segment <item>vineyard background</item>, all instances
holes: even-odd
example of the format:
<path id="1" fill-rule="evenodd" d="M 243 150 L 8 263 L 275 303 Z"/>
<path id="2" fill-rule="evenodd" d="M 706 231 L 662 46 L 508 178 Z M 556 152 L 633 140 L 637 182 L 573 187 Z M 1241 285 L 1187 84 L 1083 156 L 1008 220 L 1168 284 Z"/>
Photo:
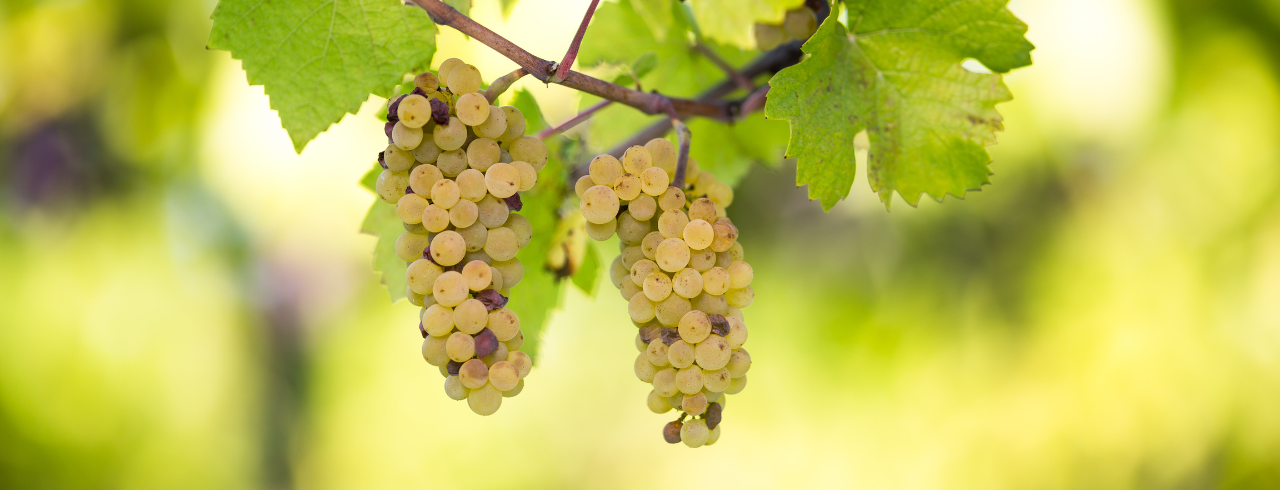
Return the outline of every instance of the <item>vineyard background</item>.
<path id="1" fill-rule="evenodd" d="M 757 299 L 751 310 L 752 383 L 725 411 L 726 434 L 716 446 L 692 451 L 658 441 L 659 418 L 644 407 L 645 385 L 631 381 L 632 337 L 622 298 L 603 285 L 594 299 L 571 287 L 548 327 L 539 362 L 524 392 L 491 418 L 476 417 L 463 405 L 438 395 L 440 376 L 419 359 L 415 307 L 390 303 L 368 268 L 373 238 L 355 234 L 372 195 L 356 185 L 383 142 L 375 98 L 297 155 L 264 97 L 226 52 L 205 50 L 213 2 L 146 0 L 18 1 L 0 5 L 0 485 L 6 488 L 542 488 L 643 488 L 703 485 L 767 488 L 819 485 L 866 488 L 1276 488 L 1280 483 L 1280 8 L 1264 0 L 1014 0 L 1010 8 L 1029 25 L 1036 64 L 1005 77 L 1017 100 L 1000 106 L 1007 130 L 992 149 L 995 184 L 965 199 L 883 209 L 860 173 L 850 198 L 826 214 L 794 186 L 794 165 L 756 166 L 742 179 L 731 211 L 756 274 Z M 544 58 L 559 56 L 587 1 L 521 0 L 505 22 L 496 1 L 477 0 L 472 16 Z M 515 65 L 449 29 L 442 29 L 436 61 L 463 56 L 492 79 Z M 533 91 L 551 121 L 566 120 L 583 104 L 572 91 L 526 79 L 516 85 Z"/>

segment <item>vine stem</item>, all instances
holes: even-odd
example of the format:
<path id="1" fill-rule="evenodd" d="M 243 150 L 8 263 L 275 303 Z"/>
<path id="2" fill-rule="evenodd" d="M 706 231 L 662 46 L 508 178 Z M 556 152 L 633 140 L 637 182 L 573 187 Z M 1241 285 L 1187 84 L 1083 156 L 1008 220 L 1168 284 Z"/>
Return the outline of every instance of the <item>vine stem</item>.
<path id="1" fill-rule="evenodd" d="M 647 114 L 653 115 L 663 113 L 664 100 L 668 100 L 678 115 L 704 117 L 728 122 L 733 116 L 731 106 L 725 102 L 669 98 L 656 93 L 646 93 L 608 82 L 568 69 L 562 80 L 554 81 L 551 70 L 560 68 L 557 64 L 535 56 L 517 45 L 438 0 L 412 0 L 415 4 L 426 10 L 436 23 L 449 26 L 477 40 L 516 63 L 530 75 L 545 83 L 557 83 L 563 86 L 633 107 Z"/>
<path id="2" fill-rule="evenodd" d="M 558 83 L 566 78 L 577 56 L 581 42 L 584 36 L 594 12 L 598 6 L 599 0 L 592 0 L 576 33 L 563 59 L 556 70 L 550 82 Z"/>
<path id="3" fill-rule="evenodd" d="M 670 122 L 676 131 L 679 144 L 679 150 L 676 170 L 670 185 L 682 190 L 684 186 L 687 165 L 691 144 L 692 133 L 679 117 L 668 100 L 666 106 Z"/>
<path id="4" fill-rule="evenodd" d="M 558 126 L 547 128 L 537 134 L 538 138 L 544 140 L 570 129 L 593 116 L 596 112 L 614 103 L 610 100 L 602 100 L 571 118 Z"/>
<path id="5" fill-rule="evenodd" d="M 741 88 L 749 92 L 755 88 L 751 81 L 739 72 L 722 58 L 709 48 L 700 42 L 693 45 L 692 49 L 706 58 L 728 75 L 731 80 Z"/>

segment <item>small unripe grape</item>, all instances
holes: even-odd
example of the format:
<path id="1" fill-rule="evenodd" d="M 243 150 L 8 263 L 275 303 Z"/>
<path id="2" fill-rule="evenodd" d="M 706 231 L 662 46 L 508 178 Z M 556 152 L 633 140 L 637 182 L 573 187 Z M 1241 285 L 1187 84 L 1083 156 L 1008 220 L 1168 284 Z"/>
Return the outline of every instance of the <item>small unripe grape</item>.
<path id="1" fill-rule="evenodd" d="M 469 391 L 462 383 L 458 375 L 451 375 L 446 378 L 444 386 L 445 393 L 450 398 L 454 400 L 462 400 L 467 398 Z"/>

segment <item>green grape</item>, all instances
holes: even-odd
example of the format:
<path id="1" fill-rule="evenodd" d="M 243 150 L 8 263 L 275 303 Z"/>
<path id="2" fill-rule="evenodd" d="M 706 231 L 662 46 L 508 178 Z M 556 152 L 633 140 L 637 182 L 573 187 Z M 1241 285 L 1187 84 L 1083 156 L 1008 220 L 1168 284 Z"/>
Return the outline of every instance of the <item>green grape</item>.
<path id="1" fill-rule="evenodd" d="M 581 199 L 587 190 L 595 185 L 590 175 L 584 175 L 575 182 L 575 194 Z"/>
<path id="2" fill-rule="evenodd" d="M 654 376 L 652 382 L 654 389 L 660 396 L 667 397 L 673 396 L 679 391 L 676 385 L 677 370 L 673 368 L 666 368 L 657 371 Z"/>
<path id="3" fill-rule="evenodd" d="M 726 184 L 717 182 L 709 186 L 707 190 L 707 196 L 716 206 L 726 207 L 732 203 L 733 197 L 734 195 L 731 187 Z"/>
<path id="4" fill-rule="evenodd" d="M 598 185 L 611 187 L 615 185 L 623 173 L 622 165 L 617 159 L 610 155 L 606 154 L 601 154 L 592 159 L 589 165 L 589 174 L 595 185 Z"/>
<path id="5" fill-rule="evenodd" d="M 498 143 L 492 139 L 484 138 L 478 138 L 469 145 L 467 149 L 467 162 L 470 167 L 480 172 L 484 172 L 488 170 L 490 166 L 500 161 L 502 151 Z"/>
<path id="6" fill-rule="evenodd" d="M 467 227 L 456 231 L 463 239 L 466 252 L 471 253 L 479 253 L 486 257 L 490 257 L 482 251 L 488 239 L 488 230 L 482 223 L 474 223 Z"/>
<path id="7" fill-rule="evenodd" d="M 395 248 L 397 256 L 406 262 L 412 262 L 421 258 L 422 252 L 427 246 L 430 240 L 428 236 L 409 232 L 405 232 L 398 237 L 396 241 Z"/>
<path id="8" fill-rule="evenodd" d="M 642 259 L 635 262 L 630 269 L 631 279 L 635 285 L 640 286 L 644 285 L 644 280 L 648 278 L 650 274 L 656 273 L 659 269 L 657 263 L 647 259 Z"/>
<path id="9" fill-rule="evenodd" d="M 746 308 L 753 302 L 754 296 L 753 288 L 750 285 L 743 288 L 730 288 L 725 294 L 725 299 L 730 306 L 737 308 Z"/>
<path id="10" fill-rule="evenodd" d="M 446 151 L 460 149 L 466 141 L 467 135 L 467 131 L 465 125 L 456 117 L 450 117 L 449 125 L 436 125 L 433 131 L 433 141 L 440 149 Z"/>
<path id="11" fill-rule="evenodd" d="M 672 286 L 670 278 L 664 274 L 656 272 L 647 277 L 641 289 L 650 301 L 659 302 L 667 298 L 672 293 Z"/>
<path id="12" fill-rule="evenodd" d="M 393 126 L 392 135 L 392 140 L 395 146 L 403 150 L 411 150 L 419 146 L 423 138 L 423 133 L 421 128 L 411 128 L 407 126 L 402 122 L 398 122 Z"/>
<path id="13" fill-rule="evenodd" d="M 484 252 L 495 260 L 502 261 L 510 260 L 514 258 L 519 250 L 518 241 L 515 232 L 508 228 L 501 227 L 488 230 L 487 237 L 484 247 Z"/>
<path id="14" fill-rule="evenodd" d="M 456 67 L 448 72 L 448 86 L 453 93 L 458 94 L 468 94 L 477 92 L 483 83 L 480 71 L 474 66 L 465 63 Z"/>
<path id="15" fill-rule="evenodd" d="M 375 189 L 379 197 L 385 202 L 392 204 L 396 204 L 405 194 L 405 190 L 409 185 L 409 177 L 407 172 L 393 172 L 389 170 L 384 170 L 379 176 L 375 185 Z"/>
<path id="16" fill-rule="evenodd" d="M 704 198 L 700 198 L 693 201 L 689 206 L 687 215 L 690 220 L 702 220 L 708 223 L 716 222 L 717 214 L 714 203 L 710 199 Z"/>
<path id="17" fill-rule="evenodd" d="M 506 128 L 501 136 L 495 139 L 504 144 L 515 140 L 523 136 L 526 130 L 526 121 L 523 115 L 519 109 L 513 106 L 502 106 L 501 109 L 504 112 L 506 121 Z"/>
<path id="18" fill-rule="evenodd" d="M 708 403 L 707 397 L 703 393 L 699 392 L 699 393 L 689 396 L 682 397 L 681 405 L 681 409 L 690 415 L 701 415 L 706 411 Z"/>
<path id="19" fill-rule="evenodd" d="M 448 179 L 441 179 L 434 184 L 431 191 L 431 202 L 437 206 L 446 209 L 452 208 L 460 199 L 460 191 L 459 187 L 455 181 Z"/>
<path id="20" fill-rule="evenodd" d="M 484 386 L 488 379 L 488 367 L 480 359 L 471 359 L 464 362 L 458 372 L 458 376 L 464 387 L 471 389 L 476 389 Z"/>
<path id="21" fill-rule="evenodd" d="M 756 22 L 754 26 L 754 32 L 757 48 L 762 51 L 769 51 L 776 48 L 787 40 L 786 35 L 781 26 Z"/>
<path id="22" fill-rule="evenodd" d="M 468 126 L 477 126 L 485 122 L 489 115 L 490 110 L 490 106 L 486 98 L 478 93 L 473 92 L 464 94 L 458 98 L 455 106 L 458 119 Z"/>
<path id="23" fill-rule="evenodd" d="M 619 177 L 614 187 L 615 192 L 621 200 L 630 201 L 635 199 L 642 195 L 643 184 L 639 176 L 627 173 Z"/>
<path id="24" fill-rule="evenodd" d="M 626 244 L 640 244 L 650 231 L 650 222 L 637 220 L 628 213 L 621 213 L 617 219 L 617 228 L 616 232 L 622 242 Z"/>
<path id="25" fill-rule="evenodd" d="M 424 208 L 420 218 L 422 224 L 426 230 L 434 233 L 438 233 L 445 230 L 450 224 L 450 212 L 434 204 L 430 204 Z"/>
<path id="26" fill-rule="evenodd" d="M 488 322 L 488 311 L 484 304 L 479 300 L 472 298 L 464 299 L 453 311 L 454 321 L 455 328 L 464 333 L 471 335 L 475 335 L 485 328 Z"/>
<path id="27" fill-rule="evenodd" d="M 473 288 L 473 290 L 480 291 L 484 289 L 490 289 L 500 290 L 504 288 L 502 273 L 487 262 L 479 261 L 486 264 L 489 268 L 491 278 L 488 286 L 477 290 Z M 471 284 L 469 278 L 469 285 Z"/>
<path id="28" fill-rule="evenodd" d="M 745 323 L 740 318 L 734 317 L 727 317 L 726 320 L 729 325 L 729 331 L 725 338 L 728 342 L 730 348 L 735 349 L 740 348 L 746 342 L 748 333 Z"/>
<path id="29" fill-rule="evenodd" d="M 677 295 L 670 295 L 655 306 L 655 316 L 663 325 L 672 326 L 676 326 L 682 317 L 691 310 L 692 306 L 691 301 Z"/>
<path id="30" fill-rule="evenodd" d="M 507 128 L 507 113 L 496 106 L 490 106 L 488 110 L 487 117 L 482 123 L 473 127 L 473 131 L 480 137 L 495 140 L 501 138 Z"/>
<path id="31" fill-rule="evenodd" d="M 466 153 L 460 148 L 443 152 L 437 159 L 436 165 L 445 177 L 451 178 L 455 178 L 468 168 L 468 162 Z"/>
<path id="32" fill-rule="evenodd" d="M 519 186 L 518 191 L 527 191 L 533 188 L 537 182 L 537 172 L 530 163 L 519 161 L 514 161 L 510 163 L 517 171 L 519 178 Z"/>
<path id="33" fill-rule="evenodd" d="M 681 338 L 688 342 L 695 344 L 702 342 L 711 334 L 711 323 L 707 316 L 703 311 L 693 310 L 684 315 L 680 318 L 678 329 Z"/>
<path id="34" fill-rule="evenodd" d="M 682 369 L 690 366 L 695 362 L 696 352 L 696 348 L 682 339 L 674 342 L 667 349 L 668 361 L 670 365 L 678 369 Z"/>
<path id="35" fill-rule="evenodd" d="M 502 227 L 511 229 L 515 233 L 517 240 L 517 246 L 522 249 L 529 244 L 532 238 L 533 230 L 532 225 L 527 218 L 521 215 L 512 213 Z"/>
<path id="36" fill-rule="evenodd" d="M 469 407 L 477 414 L 484 416 L 490 415 L 494 413 L 500 408 L 502 400 L 502 393 L 491 385 L 486 383 L 485 385 L 477 389 L 472 390 L 467 398 Z"/>
<path id="37" fill-rule="evenodd" d="M 393 172 L 408 172 L 413 166 L 416 160 L 412 152 L 404 150 L 393 144 L 387 146 L 383 153 L 383 160 L 386 165 L 387 169 Z"/>
<path id="38" fill-rule="evenodd" d="M 434 137 L 430 138 L 425 137 L 426 132 L 431 131 L 434 135 L 434 124 L 423 128 L 424 134 L 424 140 L 415 148 L 411 152 L 417 162 L 420 163 L 430 164 L 436 161 L 442 151 L 434 142 Z"/>
<path id="39" fill-rule="evenodd" d="M 488 228 L 495 228 L 503 225 L 509 218 L 511 214 L 509 208 L 506 203 L 490 195 L 486 195 L 478 204 L 478 221 Z"/>
<path id="40" fill-rule="evenodd" d="M 646 401 L 649 409 L 656 414 L 661 414 L 670 411 L 672 408 L 665 397 L 660 396 L 656 391 L 651 390 Z"/>
<path id="41" fill-rule="evenodd" d="M 470 290 L 478 292 L 487 288 L 491 285 L 494 279 L 496 270 L 484 262 L 476 260 L 466 263 L 461 272 L 466 280 Z"/>
<path id="42" fill-rule="evenodd" d="M 519 371 L 519 376 L 522 378 L 527 377 L 531 370 L 532 366 L 531 358 L 527 354 L 517 351 L 509 353 L 508 361 L 515 365 Z"/>
<path id="43" fill-rule="evenodd" d="M 521 393 L 524 387 L 524 379 L 520 379 L 516 384 L 514 388 L 508 391 L 501 392 L 503 397 L 513 397 Z"/>
<path id="44" fill-rule="evenodd" d="M 727 341 L 722 337 L 714 334 L 707 337 L 705 341 L 698 343 L 696 349 L 696 361 L 699 366 L 707 370 L 715 370 L 723 368 L 728 362 L 732 352 Z"/>
<path id="45" fill-rule="evenodd" d="M 628 246 L 623 249 L 619 256 L 622 261 L 625 273 L 629 275 L 631 267 L 638 261 L 646 259 L 640 246 Z"/>
<path id="46" fill-rule="evenodd" d="M 730 288 L 735 289 L 739 289 L 747 287 L 751 282 L 753 278 L 753 271 L 750 265 L 743 261 L 739 260 L 730 263 L 727 271 L 730 275 L 731 280 L 730 284 Z"/>
<path id="47" fill-rule="evenodd" d="M 693 250 L 703 250 L 710 247 L 715 237 L 714 230 L 711 224 L 704 220 L 700 219 L 690 220 L 683 230 L 682 236 L 686 244 Z"/>
<path id="48" fill-rule="evenodd" d="M 417 129 L 421 128 L 431 120 L 431 108 L 428 99 L 420 95 L 414 94 L 409 94 L 401 99 L 397 108 L 400 123 L 409 128 Z"/>
<path id="49" fill-rule="evenodd" d="M 700 392 L 703 388 L 702 375 L 701 369 L 697 365 L 693 365 L 680 369 L 675 376 L 675 383 L 678 390 L 686 395 L 692 395 Z"/>
<path id="50" fill-rule="evenodd" d="M 635 374 L 640 381 L 652 384 L 658 371 L 658 367 L 650 363 L 645 353 L 642 352 L 637 358 L 634 364 L 634 370 Z"/>
<path id="51" fill-rule="evenodd" d="M 657 208 L 657 202 L 653 197 L 646 194 L 640 194 L 628 204 L 628 211 L 632 217 L 640 221 L 648 221 L 655 215 Z"/>
<path id="52" fill-rule="evenodd" d="M 424 309 L 421 315 L 421 321 L 429 336 L 444 337 L 452 333 L 454 326 L 454 311 L 451 309 L 442 305 L 436 304 Z"/>
<path id="53" fill-rule="evenodd" d="M 702 274 L 704 289 L 707 294 L 719 296 L 724 294 L 728 291 L 731 281 L 731 276 L 725 269 L 718 267 L 713 267 Z"/>
<path id="54" fill-rule="evenodd" d="M 494 363 L 488 372 L 490 384 L 497 389 L 504 392 L 514 389 L 521 380 L 518 369 L 515 364 L 505 360 L 501 360 Z"/>
<path id="55" fill-rule="evenodd" d="M 637 285 L 634 282 L 627 280 L 620 289 L 620 292 L 623 298 L 629 301 L 637 295 L 644 296 L 640 294 L 641 290 L 641 286 Z"/>
<path id="56" fill-rule="evenodd" d="M 406 299 L 412 304 L 420 307 L 424 306 L 425 295 L 419 294 L 413 291 L 411 287 L 406 287 Z"/>
<path id="57" fill-rule="evenodd" d="M 548 151 L 545 145 L 540 139 L 530 136 L 522 136 L 511 141 L 508 145 L 507 149 L 513 159 L 527 162 L 539 172 L 546 165 L 549 156 Z"/>
<path id="58" fill-rule="evenodd" d="M 519 320 L 515 313 L 505 308 L 501 308 L 488 313 L 487 326 L 501 343 L 514 339 L 519 333 Z"/>
<path id="59" fill-rule="evenodd" d="M 648 362 L 657 368 L 662 368 L 670 365 L 668 357 L 669 355 L 669 347 L 665 344 L 658 337 L 649 342 L 645 349 L 644 354 Z"/>
<path id="60" fill-rule="evenodd" d="M 719 393 L 729 389 L 733 379 L 727 369 L 722 368 L 713 370 L 708 370 L 704 368 L 703 377 L 704 389 Z"/>
<path id="61" fill-rule="evenodd" d="M 688 265 L 691 256 L 689 248 L 684 241 L 677 238 L 669 238 L 662 241 L 658 246 L 655 253 L 655 261 L 663 271 L 674 273 L 684 268 Z"/>
<path id="62" fill-rule="evenodd" d="M 803 40 L 808 38 L 816 31 L 817 27 L 816 18 L 813 10 L 805 6 L 787 12 L 782 24 L 782 28 L 786 36 L 791 39 Z"/>
<path id="63" fill-rule="evenodd" d="M 410 186 L 416 194 L 424 197 L 429 196 L 432 186 L 438 181 L 444 178 L 443 175 L 435 165 L 425 164 L 413 168 L 409 176 Z"/>
<path id="64" fill-rule="evenodd" d="M 682 190 L 675 187 L 667 187 L 661 196 L 657 197 L 659 208 L 664 211 L 681 210 L 685 205 L 685 196 Z"/>
<path id="65" fill-rule="evenodd" d="M 724 315 L 728 313 L 728 306 L 724 297 L 704 293 L 696 297 L 691 301 L 694 308 L 705 312 L 709 314 L 715 314 Z"/>
<path id="66" fill-rule="evenodd" d="M 628 305 L 628 312 L 632 320 L 639 323 L 647 322 L 654 319 L 655 314 L 654 305 L 647 297 L 641 294 L 636 294 L 630 298 Z"/>
<path id="67" fill-rule="evenodd" d="M 464 239 L 457 231 L 442 231 L 434 237 L 431 242 L 430 249 L 432 259 L 438 264 L 446 267 L 454 265 L 461 261 L 466 252 L 466 244 Z"/>
<path id="68" fill-rule="evenodd" d="M 678 148 L 668 140 L 664 138 L 656 138 L 643 145 L 648 151 L 652 158 L 652 162 L 654 167 L 660 168 L 665 171 L 667 175 L 674 176 L 677 168 L 678 160 Z"/>
<path id="69" fill-rule="evenodd" d="M 650 168 L 653 167 L 653 158 L 649 151 L 643 146 L 636 145 L 629 148 L 624 152 L 622 160 L 622 165 L 625 172 L 637 175 Z"/>
<path id="70" fill-rule="evenodd" d="M 437 278 L 443 273 L 443 270 L 437 265 L 426 259 L 417 259 L 408 265 L 406 273 L 409 286 L 417 293 L 425 295 L 432 294 L 432 286 Z"/>
<path id="71" fill-rule="evenodd" d="M 695 419 L 684 423 L 680 429 L 680 440 L 687 446 L 691 448 L 696 448 L 704 445 L 708 442 L 710 435 L 710 429 L 708 429 L 705 421 L 701 419 Z"/>
<path id="72" fill-rule="evenodd" d="M 750 368 L 751 362 L 750 356 L 746 349 L 741 348 L 733 350 L 729 360 L 725 367 L 733 378 L 738 378 L 744 376 Z"/>
<path id="73" fill-rule="evenodd" d="M 473 357 L 475 353 L 474 349 L 475 347 L 474 338 L 470 335 L 460 332 L 453 332 L 447 339 L 445 346 L 449 359 L 458 362 L 464 362 Z M 435 337 L 427 337 L 430 339 Z"/>
<path id="74" fill-rule="evenodd" d="M 664 211 L 658 220 L 658 230 L 665 239 L 678 239 L 683 237 L 683 232 L 689 221 L 684 212 L 678 209 L 671 209 L 673 210 Z"/>
<path id="75" fill-rule="evenodd" d="M 489 193 L 499 198 L 506 198 L 512 196 L 519 190 L 520 184 L 520 175 L 518 170 L 510 164 L 504 163 L 495 163 L 485 171 L 485 182 Z"/>
<path id="76" fill-rule="evenodd" d="M 642 186 L 642 191 L 646 194 L 652 196 L 660 196 L 664 194 L 671 182 L 670 178 L 666 172 L 662 169 L 657 167 L 649 167 L 639 173 Z"/>
<path id="77" fill-rule="evenodd" d="M 451 375 L 446 378 L 444 388 L 445 392 L 448 397 L 456 401 L 459 401 L 467 398 L 469 391 L 466 387 L 462 385 L 461 381 L 458 375 Z"/>
<path id="78" fill-rule="evenodd" d="M 468 287 L 465 279 L 458 271 L 446 271 L 437 278 L 433 285 L 432 292 L 435 299 L 442 305 L 451 307 L 455 307 L 459 305 L 467 298 L 468 292 Z"/>
<path id="79" fill-rule="evenodd" d="M 716 222 L 712 224 L 715 231 L 716 236 L 711 246 L 712 250 L 718 253 L 728 251 L 736 240 L 738 235 L 738 231 L 727 218 L 718 218 Z"/>
<path id="80" fill-rule="evenodd" d="M 438 91 L 440 85 L 436 76 L 429 72 L 424 72 L 417 75 L 414 80 L 414 86 L 429 94 Z"/>
<path id="81" fill-rule="evenodd" d="M 494 365 L 500 362 L 505 362 L 508 357 L 510 352 L 505 343 L 498 342 L 495 351 L 482 359 L 492 372 L 492 370 Z"/>
<path id="82" fill-rule="evenodd" d="M 447 352 L 447 339 L 440 337 L 429 336 L 423 340 L 422 349 L 422 354 L 427 363 L 434 366 L 443 366 L 449 362 L 450 358 Z"/>
<path id="83" fill-rule="evenodd" d="M 588 189 L 582 197 L 581 210 L 584 217 L 590 223 L 602 224 L 614 220 L 620 207 L 619 199 L 612 189 L 603 185 L 597 185 Z"/>
<path id="84" fill-rule="evenodd" d="M 448 76 L 453 69 L 459 66 L 465 65 L 465 62 L 457 58 L 450 58 L 442 62 L 437 71 L 438 75 L 437 78 L 439 83 L 449 86 L 449 80 Z M 461 93 L 454 90 L 453 93 Z"/>
<path id="85" fill-rule="evenodd" d="M 620 288 L 624 281 L 630 282 L 630 270 L 623 264 L 622 255 L 614 259 L 610 266 L 610 279 L 615 288 Z"/>
<path id="86" fill-rule="evenodd" d="M 396 214 L 403 223 L 414 224 L 421 223 L 422 215 L 423 210 L 429 205 L 428 201 L 422 197 L 416 194 L 407 194 L 398 201 L 396 205 Z"/>
<path id="87" fill-rule="evenodd" d="M 607 240 L 612 237 L 616 230 L 617 224 L 616 220 L 609 220 L 609 221 L 599 224 L 588 222 L 586 224 L 586 229 L 588 236 L 598 241 L 602 241 Z"/>
<path id="88" fill-rule="evenodd" d="M 507 261 L 496 261 L 491 265 L 501 272 L 505 288 L 511 288 L 516 286 L 520 282 L 524 275 L 524 270 L 522 265 L 518 259 L 514 259 Z"/>
<path id="89" fill-rule="evenodd" d="M 702 292 L 704 288 L 702 274 L 697 271 L 692 265 L 690 267 L 683 269 L 675 274 L 672 279 L 672 286 L 673 292 L 683 298 L 692 299 Z"/>
<path id="90" fill-rule="evenodd" d="M 747 381 L 747 377 L 745 374 L 736 378 L 732 378 L 728 386 L 724 391 L 725 394 L 738 394 L 745 388 Z"/>

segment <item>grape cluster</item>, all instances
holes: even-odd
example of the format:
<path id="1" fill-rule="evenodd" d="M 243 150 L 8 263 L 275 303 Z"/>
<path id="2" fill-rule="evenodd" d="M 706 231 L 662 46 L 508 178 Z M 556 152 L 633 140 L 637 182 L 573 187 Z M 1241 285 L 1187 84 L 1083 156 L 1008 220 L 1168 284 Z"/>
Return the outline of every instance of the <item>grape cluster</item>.
<path id="1" fill-rule="evenodd" d="M 384 169 L 377 180 L 376 193 L 386 202 L 393 204 L 406 230 L 396 241 L 396 254 L 407 262 L 408 300 L 422 308 L 418 329 L 424 338 L 422 353 L 427 362 L 441 369 L 446 394 L 454 400 L 466 400 L 475 413 L 489 416 L 499 408 L 503 399 L 520 393 L 532 366 L 530 357 L 519 350 L 524 340 L 516 314 L 505 307 L 510 289 L 521 281 L 525 271 L 516 253 L 530 242 L 533 227 L 527 219 L 513 212 L 522 209 L 519 192 L 531 189 L 548 158 L 547 148 L 539 139 L 525 135 L 525 119 L 516 107 L 491 105 L 481 90 L 482 78 L 478 69 L 452 57 L 441 64 L 437 75 L 427 71 L 413 78 L 413 93 L 395 96 L 388 102 L 386 130 L 390 143 L 378 157 Z"/>
<path id="2" fill-rule="evenodd" d="M 737 241 L 738 231 L 724 212 L 733 199 L 733 190 L 690 160 L 686 166 L 687 183 L 683 188 L 671 186 L 677 163 L 677 148 L 668 140 L 660 138 L 626 150 L 621 161 L 609 155 L 600 155 L 591 161 L 588 174 L 575 183 L 581 211 L 587 222 L 587 234 L 600 241 L 618 235 L 622 251 L 610 267 L 611 280 L 628 302 L 629 315 L 637 327 L 636 346 L 640 353 L 633 366 L 638 379 L 654 385 L 647 402 L 650 409 L 659 415 L 675 409 L 683 414 L 662 429 L 668 443 L 682 442 L 691 447 L 714 444 L 720 436 L 720 420 L 728 395 L 738 393 L 745 387 L 752 358 L 742 347 L 748 336 L 741 309 L 753 301 L 752 267 L 743 260 L 743 248 Z"/>
<path id="3" fill-rule="evenodd" d="M 765 51 L 771 50 L 782 44 L 794 40 L 806 40 L 817 30 L 817 20 L 814 11 L 805 5 L 796 9 L 788 11 L 780 25 L 757 22 L 754 26 L 754 33 L 758 49 Z"/>

